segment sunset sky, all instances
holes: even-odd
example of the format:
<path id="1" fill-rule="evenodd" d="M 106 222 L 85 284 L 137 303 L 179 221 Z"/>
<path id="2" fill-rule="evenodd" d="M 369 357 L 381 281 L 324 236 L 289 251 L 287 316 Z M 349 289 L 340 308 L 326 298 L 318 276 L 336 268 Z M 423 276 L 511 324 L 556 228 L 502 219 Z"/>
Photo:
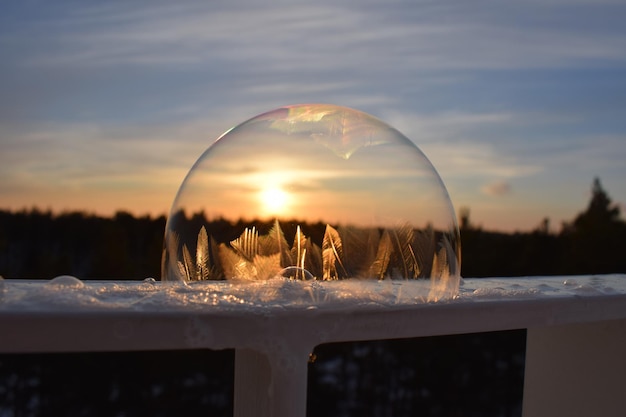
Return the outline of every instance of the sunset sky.
<path id="1" fill-rule="evenodd" d="M 79 210 L 107 215 L 123 209 L 138 214 L 166 214 L 186 173 L 206 148 L 227 129 L 260 113 L 291 103 L 329 103 L 355 108 L 374 115 L 401 131 L 427 155 L 444 181 L 456 209 L 470 207 L 472 222 L 485 228 L 508 231 L 532 229 L 549 216 L 554 231 L 586 207 L 594 177 L 599 177 L 612 198 L 626 212 L 626 2 L 605 0 L 425 1 L 204 1 L 7 1 L 0 2 L 0 209 L 42 208 L 56 211 Z"/>
<path id="2" fill-rule="evenodd" d="M 454 225 L 456 216 L 444 187 L 428 159 L 401 133 L 377 119 L 360 112 L 337 106 L 317 104 L 284 107 L 259 116 L 236 127 L 225 135 L 202 156 L 186 179 L 176 199 L 175 208 L 191 213 L 203 212 L 211 218 L 223 217 L 234 221 L 241 219 L 294 220 L 366 227 L 395 227 L 409 224 L 416 228 L 434 227 L 443 231 Z"/>

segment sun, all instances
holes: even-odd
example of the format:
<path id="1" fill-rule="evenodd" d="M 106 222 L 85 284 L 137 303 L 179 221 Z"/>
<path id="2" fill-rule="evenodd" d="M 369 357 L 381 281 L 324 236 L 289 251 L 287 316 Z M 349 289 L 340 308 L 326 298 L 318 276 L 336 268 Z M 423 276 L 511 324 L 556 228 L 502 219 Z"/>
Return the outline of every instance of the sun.
<path id="1" fill-rule="evenodd" d="M 287 210 L 290 198 L 289 193 L 279 186 L 270 186 L 261 190 L 259 196 L 263 212 L 273 215 L 284 214 Z"/>

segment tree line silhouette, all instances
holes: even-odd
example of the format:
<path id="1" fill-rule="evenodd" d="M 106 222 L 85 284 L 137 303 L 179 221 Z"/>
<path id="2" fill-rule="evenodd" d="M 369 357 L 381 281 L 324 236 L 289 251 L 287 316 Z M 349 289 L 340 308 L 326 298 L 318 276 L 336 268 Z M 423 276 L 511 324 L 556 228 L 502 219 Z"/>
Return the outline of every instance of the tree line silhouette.
<path id="1" fill-rule="evenodd" d="M 590 200 L 585 210 L 581 212 L 571 221 L 563 224 L 560 233 L 550 233 L 549 219 L 545 218 L 536 229 L 526 233 L 518 232 L 510 234 L 485 231 L 481 228 L 472 226 L 467 209 L 461 211 L 460 222 L 463 255 L 462 272 L 465 277 L 566 275 L 620 273 L 626 273 L 626 223 L 620 216 L 619 206 L 613 203 L 610 197 L 602 186 L 600 179 L 596 178 L 593 182 Z"/>
<path id="2" fill-rule="evenodd" d="M 136 217 L 127 212 L 117 212 L 113 217 L 107 218 L 81 212 L 54 214 L 49 210 L 32 209 L 17 211 L 0 210 L 0 277 L 27 279 L 49 279 L 59 275 L 68 274 L 84 279 L 141 279 L 149 277 L 159 277 L 166 217 Z M 558 275 L 626 273 L 626 223 L 621 219 L 619 207 L 613 203 L 597 177 L 593 182 L 591 198 L 587 207 L 570 222 L 563 224 L 561 231 L 555 234 L 549 230 L 549 219 L 544 219 L 539 227 L 529 232 L 504 233 L 484 230 L 471 224 L 468 209 L 460 209 L 460 226 L 463 258 L 462 263 L 462 276 L 467 277 Z M 237 232 L 248 226 L 254 226 L 259 230 L 268 230 L 273 223 L 256 220 L 234 224 L 222 218 L 209 221 L 212 230 L 224 230 L 224 240 L 235 239 Z M 198 231 L 207 220 L 202 212 L 188 217 L 188 226 Z M 308 225 L 312 233 L 323 234 L 324 224 Z"/>

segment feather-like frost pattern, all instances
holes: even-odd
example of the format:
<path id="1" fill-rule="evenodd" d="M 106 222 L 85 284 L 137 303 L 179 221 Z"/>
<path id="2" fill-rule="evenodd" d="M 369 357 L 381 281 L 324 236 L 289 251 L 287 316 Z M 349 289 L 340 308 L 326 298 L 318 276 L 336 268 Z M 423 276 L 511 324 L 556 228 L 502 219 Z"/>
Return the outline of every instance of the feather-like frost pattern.
<path id="1" fill-rule="evenodd" d="M 327 223 L 320 247 L 302 232 L 301 226 L 297 225 L 292 245 L 288 244 L 280 224 L 277 219 L 267 234 L 261 236 L 255 227 L 246 227 L 239 237 L 227 243 L 218 243 L 203 225 L 197 235 L 194 257 L 186 244 L 181 245 L 179 236 L 173 232 L 163 250 L 162 267 L 169 275 L 185 281 L 227 279 L 265 280 L 279 275 L 284 268 L 295 267 L 302 272 L 290 275 L 297 279 L 305 279 L 311 275 L 319 279 L 330 280 L 357 277 L 384 279 L 389 278 L 417 278 L 422 275 L 431 277 L 430 300 L 436 300 L 446 296 L 455 280 L 460 280 L 460 256 L 454 244 L 454 236 L 435 231 L 431 226 L 421 230 L 413 229 L 409 223 L 395 228 L 380 229 L 375 227 L 363 228 L 341 225 L 336 229 Z M 434 254 L 432 248 L 435 244 L 439 248 Z"/>
<path id="2" fill-rule="evenodd" d="M 460 267 L 459 269 L 460 260 L 459 258 L 460 254 L 456 252 L 452 245 L 448 236 L 444 234 L 442 245 L 442 249 L 445 249 L 447 256 L 446 254 L 448 264 L 448 268 L 451 274 L 460 276 Z"/>
<path id="3" fill-rule="evenodd" d="M 162 252 L 161 261 L 161 271 L 165 271 L 165 270 L 166 265 L 169 269 L 169 266 L 167 250 L 166 248 L 163 248 Z M 169 273 L 173 272 L 170 269 Z"/>
<path id="4" fill-rule="evenodd" d="M 440 252 L 440 257 L 445 256 L 446 261 L 444 265 L 439 265 L 442 269 L 438 299 L 449 299 L 454 297 L 458 294 L 458 290 L 460 282 L 460 272 L 458 254 L 454 249 L 447 235 L 444 235 L 442 240 Z"/>
<path id="5" fill-rule="evenodd" d="M 187 273 L 186 268 L 183 261 L 178 261 L 177 260 L 176 265 L 177 270 L 179 278 L 184 281 L 187 280 Z"/>
<path id="6" fill-rule="evenodd" d="M 323 276 L 323 280 L 339 279 L 341 274 L 342 277 L 348 277 L 342 261 L 343 252 L 341 239 L 336 229 L 327 224 L 324 236 L 322 246 Z"/>
<path id="7" fill-rule="evenodd" d="M 306 253 L 306 262 L 308 266 L 306 268 L 313 276 L 318 277 L 323 277 L 323 270 L 322 249 L 316 244 L 312 242 L 310 238 L 307 238 Z"/>
<path id="8" fill-rule="evenodd" d="M 385 278 L 393 250 L 393 246 L 390 234 L 386 229 L 382 235 L 379 241 L 376 257 L 369 270 L 368 276 L 380 279 L 384 279 Z"/>
<path id="9" fill-rule="evenodd" d="M 394 252 L 398 259 L 399 263 L 398 268 L 400 268 L 403 274 L 402 278 L 416 278 L 419 276 L 420 270 L 412 245 L 414 235 L 414 231 L 410 224 L 404 224 L 401 226 L 390 230 L 395 251 Z"/>
<path id="10" fill-rule="evenodd" d="M 302 254 L 306 249 L 306 236 L 302 232 L 299 224 L 296 229 L 296 232 L 291 250 L 291 255 L 292 259 L 296 262 L 295 266 L 300 268 L 304 268 L 303 263 L 304 265 L 304 258 Z"/>
<path id="11" fill-rule="evenodd" d="M 301 269 L 296 274 L 296 279 L 305 279 L 305 274 L 303 270 L 306 269 L 312 273 L 312 272 L 309 268 L 309 263 L 314 264 L 314 262 L 310 262 L 310 256 L 308 253 L 307 249 L 310 248 L 310 239 L 305 236 L 298 224 L 296 231 L 293 244 L 291 250 L 291 259 L 295 262 L 295 266 Z"/>
<path id="12" fill-rule="evenodd" d="M 186 278 L 186 280 L 195 280 L 197 279 L 196 275 L 196 271 L 194 259 L 192 257 L 187 245 L 183 245 L 183 261 Z"/>
<path id="13" fill-rule="evenodd" d="M 220 260 L 219 253 L 219 246 L 215 239 L 214 239 L 212 235 L 209 239 L 210 257 L 212 263 L 211 267 L 210 272 L 211 279 L 217 280 L 225 278 L 224 271 Z"/>
<path id="14" fill-rule="evenodd" d="M 291 251 L 291 257 L 296 267 L 305 269 L 315 277 L 322 277 L 322 255 L 320 247 L 312 242 L 310 237 L 308 237 L 302 232 L 300 227 L 298 225 Z M 302 274 L 302 278 L 304 278 L 304 271 Z"/>
<path id="15" fill-rule="evenodd" d="M 238 276 L 238 272 L 241 268 L 237 266 L 242 262 L 246 262 L 237 253 L 222 243 L 218 246 L 218 251 L 220 262 L 223 268 L 225 279 L 234 279 L 241 278 Z"/>
<path id="16" fill-rule="evenodd" d="M 365 265 L 370 266 L 373 259 L 369 255 L 367 246 L 370 229 L 358 228 L 351 226 L 341 226 L 337 229 L 343 246 L 343 257 L 344 263 L 348 276 L 354 277 L 358 276 L 359 271 L 362 271 Z"/>
<path id="17" fill-rule="evenodd" d="M 198 280 L 206 280 L 210 279 L 211 268 L 211 264 L 209 254 L 209 241 L 207 232 L 205 227 L 203 225 L 198 235 L 196 249 L 196 272 Z"/>
<path id="18" fill-rule="evenodd" d="M 434 254 L 433 261 L 433 269 L 431 273 L 431 286 L 428 298 L 428 301 L 438 301 L 442 299 L 448 299 L 457 295 L 460 278 L 460 274 L 458 270 L 458 260 L 456 251 L 453 248 L 448 237 L 444 235 L 440 247 L 439 251 Z"/>
<path id="19" fill-rule="evenodd" d="M 436 245 L 435 233 L 431 226 L 425 229 L 417 231 L 414 236 L 412 247 L 413 247 L 416 259 L 420 268 L 420 276 L 425 277 L 432 269 L 433 256 L 432 253 L 432 247 Z"/>
<path id="20" fill-rule="evenodd" d="M 247 260 L 252 262 L 254 258 L 259 252 L 259 239 L 258 232 L 255 227 L 250 228 L 245 228 L 243 233 L 240 236 L 240 237 L 230 242 L 231 247 L 241 256 Z"/>
<path id="21" fill-rule="evenodd" d="M 446 290 L 449 274 L 446 267 L 447 263 L 447 256 L 445 248 L 441 247 L 439 251 L 434 253 L 433 258 L 433 264 L 431 274 L 430 289 L 428 297 L 428 301 L 435 302 L 441 299 Z"/>
<path id="22" fill-rule="evenodd" d="M 302 251 L 302 253 L 299 260 L 298 259 L 298 263 L 303 270 L 306 269 L 307 265 L 308 265 L 306 262 L 306 249 L 305 247 Z M 304 274 L 303 273 L 302 278 L 304 278 Z"/>
<path id="23" fill-rule="evenodd" d="M 276 253 L 280 254 L 280 261 L 283 268 L 293 265 L 290 248 L 278 221 L 277 219 L 274 224 L 268 233 L 268 234 L 259 238 L 259 254 L 266 256 L 271 255 Z"/>
<path id="24" fill-rule="evenodd" d="M 256 255 L 254 259 L 254 270 L 256 275 L 254 278 L 258 280 L 267 280 L 272 278 L 278 275 L 282 269 L 280 262 L 280 254 L 277 253 L 272 255 L 266 256 Z"/>
<path id="25" fill-rule="evenodd" d="M 184 264 L 182 270 L 180 267 L 180 262 L 178 259 L 178 254 L 180 242 L 180 238 L 177 232 L 170 232 L 172 233 L 169 239 L 165 239 L 167 243 L 165 250 L 167 254 L 167 259 L 165 262 L 167 263 L 169 271 L 174 274 L 178 279 L 183 281 L 186 280 L 186 275 L 183 273 L 184 269 Z"/>

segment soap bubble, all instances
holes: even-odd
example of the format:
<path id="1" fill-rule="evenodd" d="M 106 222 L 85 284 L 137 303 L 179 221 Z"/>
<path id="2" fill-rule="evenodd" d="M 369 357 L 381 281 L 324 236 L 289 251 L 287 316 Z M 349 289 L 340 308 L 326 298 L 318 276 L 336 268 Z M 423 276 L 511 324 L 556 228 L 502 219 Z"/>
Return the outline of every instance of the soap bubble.
<path id="1" fill-rule="evenodd" d="M 61 275 L 52 279 L 45 284 L 49 287 L 62 288 L 68 288 L 79 289 L 85 286 L 84 282 L 77 278 L 73 276 L 67 275 Z"/>
<path id="2" fill-rule="evenodd" d="M 166 227 L 162 266 L 162 279 L 168 281 L 229 280 L 240 281 L 276 278 L 331 280 L 354 278 L 389 279 L 430 279 L 432 289 L 456 293 L 460 270 L 460 242 L 455 213 L 447 192 L 436 170 L 416 145 L 394 128 L 363 112 L 338 106 L 307 104 L 284 107 L 259 115 L 227 131 L 210 146 L 194 164 L 184 180 L 173 203 Z"/>

